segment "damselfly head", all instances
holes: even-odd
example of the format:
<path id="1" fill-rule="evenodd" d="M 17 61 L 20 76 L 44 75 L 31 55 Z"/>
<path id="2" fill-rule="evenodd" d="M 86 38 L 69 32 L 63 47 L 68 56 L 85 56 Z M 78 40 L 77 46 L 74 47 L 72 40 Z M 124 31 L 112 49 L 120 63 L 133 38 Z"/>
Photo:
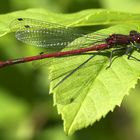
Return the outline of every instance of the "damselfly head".
<path id="1" fill-rule="evenodd" d="M 140 43 L 140 35 L 137 35 L 133 36 L 133 41 L 137 43 Z"/>
<path id="2" fill-rule="evenodd" d="M 133 30 L 131 32 L 130 30 L 130 35 L 132 38 L 134 42 L 139 43 L 140 43 L 140 33 L 136 32 L 138 31 Z"/>
<path id="3" fill-rule="evenodd" d="M 140 43 L 140 37 L 137 38 L 137 43 Z"/>

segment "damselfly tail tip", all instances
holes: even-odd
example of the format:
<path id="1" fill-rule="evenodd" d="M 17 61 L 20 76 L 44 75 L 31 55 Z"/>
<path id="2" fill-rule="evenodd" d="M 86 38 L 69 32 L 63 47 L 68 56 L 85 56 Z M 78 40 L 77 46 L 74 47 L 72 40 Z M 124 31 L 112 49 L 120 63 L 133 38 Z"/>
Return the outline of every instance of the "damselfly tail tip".
<path id="1" fill-rule="evenodd" d="M 0 68 L 4 67 L 4 65 L 3 61 L 0 61 Z"/>

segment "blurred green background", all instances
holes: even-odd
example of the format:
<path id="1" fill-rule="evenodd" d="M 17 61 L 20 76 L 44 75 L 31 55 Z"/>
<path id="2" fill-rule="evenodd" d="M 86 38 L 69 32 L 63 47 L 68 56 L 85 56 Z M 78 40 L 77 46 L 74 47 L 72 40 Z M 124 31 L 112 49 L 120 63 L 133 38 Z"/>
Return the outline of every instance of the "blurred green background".
<path id="1" fill-rule="evenodd" d="M 56 109 L 53 105 L 52 96 L 48 94 L 49 83 L 47 79 L 47 69 L 45 68 L 37 69 L 32 66 L 32 63 L 17 65 L 5 68 L 0 70 L 0 140 L 58 140 L 56 139 L 65 140 L 83 140 L 87 139 L 102 140 L 100 139 L 109 140 L 113 139 L 116 140 L 140 140 L 140 97 L 139 93 L 140 89 L 139 83 L 135 89 L 131 90 L 130 96 L 125 98 L 123 102 L 121 107 L 116 107 L 113 113 L 109 113 L 105 118 L 100 120 L 100 122 L 96 122 L 93 126 L 86 128 L 77 132 L 72 136 L 66 136 L 64 132 L 63 133 L 62 121 L 60 117 L 57 113 Z M 3 1 L 1 0 L 0 5 L 0 13 L 2 14 L 14 11 L 27 9 L 30 8 L 43 8 L 49 10 L 53 12 L 62 13 L 70 13 L 75 12 L 86 9 L 93 8 L 103 8 L 128 12 L 140 12 L 140 0 L 97 0 L 23 0 L 25 1 L 17 0 L 7 0 Z M 16 58 L 24 56 L 29 56 L 33 54 L 39 54 L 40 51 L 30 47 L 23 47 L 27 45 L 21 43 L 16 40 L 12 34 L 10 34 L 0 38 L 0 59 L 4 60 L 10 58 Z"/>

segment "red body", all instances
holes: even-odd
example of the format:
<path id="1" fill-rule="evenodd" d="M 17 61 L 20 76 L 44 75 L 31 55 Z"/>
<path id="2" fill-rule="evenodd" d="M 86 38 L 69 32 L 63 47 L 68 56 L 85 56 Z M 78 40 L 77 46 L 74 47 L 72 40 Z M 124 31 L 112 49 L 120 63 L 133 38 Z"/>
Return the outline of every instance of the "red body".
<path id="1" fill-rule="evenodd" d="M 0 67 L 4 67 L 10 65 L 16 64 L 19 63 L 23 63 L 37 60 L 42 59 L 54 57 L 58 57 L 70 55 L 78 54 L 90 51 L 94 51 L 103 50 L 110 48 L 115 47 L 115 48 L 119 46 L 117 45 L 126 45 L 126 46 L 132 43 L 140 43 L 140 34 L 138 32 L 134 31 L 130 31 L 130 34 L 129 35 L 115 34 L 110 35 L 109 37 L 105 39 L 105 43 L 103 44 L 95 45 L 91 46 L 88 48 L 82 48 L 74 50 L 66 51 L 62 52 L 58 52 L 47 54 L 43 54 L 35 56 L 28 57 L 16 59 L 5 61 L 0 61 Z"/>

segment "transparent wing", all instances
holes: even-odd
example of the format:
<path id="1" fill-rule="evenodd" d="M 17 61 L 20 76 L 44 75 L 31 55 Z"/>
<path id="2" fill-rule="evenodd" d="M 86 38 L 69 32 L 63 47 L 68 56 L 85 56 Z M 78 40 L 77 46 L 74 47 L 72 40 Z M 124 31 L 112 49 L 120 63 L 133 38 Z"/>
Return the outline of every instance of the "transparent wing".
<path id="1" fill-rule="evenodd" d="M 40 21 L 38 20 L 25 18 L 23 19 L 19 18 L 21 19 L 14 20 L 10 25 L 11 30 L 15 32 L 16 32 L 16 38 L 21 41 L 26 43 L 41 47 L 55 48 L 56 50 L 56 47 L 64 48 L 66 46 L 75 39 L 84 35 L 80 34 L 77 34 L 73 29 L 69 28 L 66 27 L 58 24 L 46 22 Z"/>
<path id="2" fill-rule="evenodd" d="M 21 41 L 25 43 L 30 44 L 35 46 L 44 47 L 51 49 L 62 49 L 67 46 L 72 48 L 77 45 L 83 47 L 82 45 L 88 42 L 86 41 L 88 40 L 90 41 L 99 40 L 97 41 L 101 40 L 101 35 L 91 36 L 82 34 L 78 34 L 77 31 L 72 28 L 61 25 L 60 24 L 52 23 L 47 22 L 34 19 L 24 18 L 19 18 L 15 20 L 10 24 L 10 29 L 14 32 L 16 32 L 16 38 Z M 78 37 L 83 37 L 87 40 L 82 40 L 74 41 L 76 38 L 80 38 Z"/>

